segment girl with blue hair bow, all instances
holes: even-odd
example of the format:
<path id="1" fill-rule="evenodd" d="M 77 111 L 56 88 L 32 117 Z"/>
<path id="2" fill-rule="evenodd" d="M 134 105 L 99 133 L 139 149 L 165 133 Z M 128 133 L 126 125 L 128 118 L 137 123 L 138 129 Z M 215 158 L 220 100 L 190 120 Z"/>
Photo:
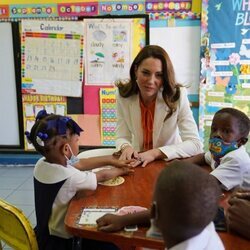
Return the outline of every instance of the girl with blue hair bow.
<path id="1" fill-rule="evenodd" d="M 79 149 L 78 143 L 80 133 L 83 131 L 75 121 L 68 117 L 52 114 L 47 114 L 44 109 L 38 113 L 35 123 L 30 132 L 25 132 L 28 140 L 43 157 L 36 164 L 34 170 L 34 179 L 35 207 L 37 223 L 35 228 L 39 249 L 45 249 L 47 250 L 58 249 L 62 250 L 67 249 L 72 249 L 72 236 L 65 230 L 64 223 L 64 218 L 70 201 L 79 190 L 96 190 L 98 182 L 104 181 L 120 175 L 128 174 L 130 172 L 129 165 L 130 161 L 120 161 L 109 156 L 103 156 L 78 160 L 77 156 Z M 88 245 L 87 249 L 99 249 L 98 244 L 101 244 L 101 249 L 116 249 L 113 245 L 106 248 L 104 243 L 89 241 L 84 241 L 84 245 Z M 88 171 L 79 171 L 82 170 L 91 169 L 102 166 L 107 164 L 117 166 L 116 168 L 101 170 L 95 173 Z"/>

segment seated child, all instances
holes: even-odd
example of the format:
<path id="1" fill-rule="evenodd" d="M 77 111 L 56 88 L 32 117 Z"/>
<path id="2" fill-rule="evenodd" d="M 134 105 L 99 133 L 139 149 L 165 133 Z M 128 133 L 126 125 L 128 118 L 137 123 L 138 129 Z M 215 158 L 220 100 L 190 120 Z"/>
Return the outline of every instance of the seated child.
<path id="1" fill-rule="evenodd" d="M 37 224 L 35 228 L 39 249 L 72 249 L 72 236 L 65 230 L 64 223 L 64 219 L 69 202 L 78 190 L 95 190 L 97 187 L 97 182 L 107 180 L 120 175 L 126 174 L 130 172 L 129 168 L 125 168 L 126 164 L 125 162 L 117 164 L 120 168 L 101 170 L 95 173 L 87 171 L 81 171 L 74 167 L 77 162 L 78 146 L 79 136 L 82 131 L 78 124 L 68 117 L 52 114 L 48 115 L 44 109 L 37 114 L 35 123 L 30 132 L 25 133 L 29 142 L 33 144 L 37 152 L 41 153 L 44 157 L 39 160 L 36 164 L 34 171 L 35 212 L 36 211 Z M 98 161 L 94 158 L 94 162 L 101 166 L 101 161 L 102 157 L 98 157 Z M 103 164 L 108 164 L 106 156 Z M 109 163 L 115 163 L 114 159 Z M 89 163 L 92 159 L 87 159 Z M 82 166 L 78 165 L 79 169 Z"/>
<path id="2" fill-rule="evenodd" d="M 244 145 L 248 140 L 248 136 L 250 128 L 250 119 L 242 112 L 233 108 L 223 108 L 215 113 L 212 123 L 209 144 L 209 151 L 186 160 L 199 165 L 209 164 L 213 170 L 211 173 L 220 183 L 223 189 L 228 190 L 241 185 L 250 185 L 250 158 Z"/>
<path id="3" fill-rule="evenodd" d="M 153 201 L 152 216 L 154 219 L 154 223 L 162 233 L 165 244 L 168 250 L 180 249 L 191 250 L 202 249 L 207 250 L 214 249 L 218 250 L 225 248 L 215 230 L 213 220 L 216 214 L 220 195 L 221 194 L 219 186 L 214 178 L 205 171 L 197 167 L 196 165 L 179 161 L 175 161 L 161 172 L 156 184 Z"/>
<path id="4" fill-rule="evenodd" d="M 186 250 L 190 249 L 195 250 L 207 250 L 214 249 L 219 250 L 224 249 L 222 242 L 216 232 L 212 221 L 215 217 L 221 192 L 217 181 L 207 172 L 195 165 L 184 161 L 174 161 L 161 172 L 158 178 L 154 192 L 153 203 L 151 210 L 151 225 L 158 228 L 161 232 L 167 249 L 172 250 L 176 249 L 181 250 Z M 123 216 L 107 214 L 97 220 L 99 229 L 105 231 L 114 231 L 122 229 L 125 225 L 134 224 L 145 223 L 149 221 L 149 212 L 145 211 L 137 214 L 128 214 Z"/>
<path id="5" fill-rule="evenodd" d="M 249 214 L 250 210 L 250 190 L 248 189 L 238 189 L 232 194 L 231 195 L 229 201 L 229 208 L 228 208 L 226 213 L 227 223 L 228 228 L 233 231 L 250 240 L 250 218 Z"/>

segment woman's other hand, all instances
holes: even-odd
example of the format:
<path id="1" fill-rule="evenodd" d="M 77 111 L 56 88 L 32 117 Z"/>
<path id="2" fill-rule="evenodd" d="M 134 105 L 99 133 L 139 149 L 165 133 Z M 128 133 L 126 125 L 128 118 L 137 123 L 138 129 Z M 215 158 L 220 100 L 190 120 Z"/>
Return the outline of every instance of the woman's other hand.
<path id="1" fill-rule="evenodd" d="M 119 158 L 119 160 L 130 160 L 134 158 L 137 159 L 138 157 L 138 152 L 131 147 L 130 145 L 127 145 L 121 148 L 121 154 Z"/>
<path id="2" fill-rule="evenodd" d="M 140 160 L 142 165 L 142 167 L 144 167 L 151 162 L 152 162 L 157 159 L 161 159 L 166 158 L 166 155 L 162 153 L 163 152 L 159 149 L 152 149 L 147 151 L 146 151 L 138 154 L 138 160 Z M 132 162 L 131 164 L 133 164 Z"/>

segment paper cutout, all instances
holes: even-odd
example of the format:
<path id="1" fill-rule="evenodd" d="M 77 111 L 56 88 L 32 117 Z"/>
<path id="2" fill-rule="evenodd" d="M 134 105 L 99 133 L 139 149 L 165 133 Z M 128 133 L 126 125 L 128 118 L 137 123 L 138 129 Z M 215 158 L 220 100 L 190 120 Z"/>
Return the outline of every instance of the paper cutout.
<path id="1" fill-rule="evenodd" d="M 129 74 L 129 70 L 131 63 L 132 34 L 133 19 L 122 19 L 118 18 L 111 21 L 107 19 L 86 19 L 85 22 L 86 35 L 89 39 L 86 40 L 86 56 L 85 85 L 110 85 L 118 79 L 128 78 Z"/>
<path id="2" fill-rule="evenodd" d="M 40 94 L 48 94 L 80 97 L 82 88 L 83 70 L 83 22 L 65 22 L 42 20 L 43 21 L 31 20 L 22 20 L 22 87 L 23 93 Z"/>
<path id="3" fill-rule="evenodd" d="M 104 215 L 108 213 L 115 213 L 116 211 L 116 209 L 114 208 L 84 208 L 79 221 L 78 224 L 86 225 L 90 225 L 95 226 L 96 224 L 96 220 L 103 216 Z"/>
<path id="4" fill-rule="evenodd" d="M 40 95 L 36 95 L 24 94 L 22 95 L 23 109 L 24 131 L 30 131 L 35 121 L 35 118 L 37 114 L 40 110 L 46 109 L 47 113 L 52 113 L 56 112 L 56 114 L 65 115 L 67 114 L 66 99 L 66 97 L 58 96 Z M 24 136 L 25 148 L 26 149 L 35 149 L 32 145 L 27 142 L 26 136 Z"/>
<path id="5" fill-rule="evenodd" d="M 115 132 L 117 119 L 116 110 L 116 98 L 115 94 L 116 92 L 116 88 L 101 88 L 100 91 L 100 99 L 101 119 L 101 139 L 102 145 L 109 146 L 115 146 L 115 138 L 116 140 Z"/>

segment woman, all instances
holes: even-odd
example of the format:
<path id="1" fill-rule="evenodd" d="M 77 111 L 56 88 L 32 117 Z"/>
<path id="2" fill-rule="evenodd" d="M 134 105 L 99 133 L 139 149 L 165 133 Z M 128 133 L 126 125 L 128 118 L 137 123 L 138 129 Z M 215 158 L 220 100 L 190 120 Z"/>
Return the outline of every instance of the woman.
<path id="1" fill-rule="evenodd" d="M 130 72 L 130 81 L 126 83 L 120 82 L 116 83 L 120 92 L 117 96 L 117 127 L 116 132 L 117 138 L 116 143 L 116 147 L 121 153 L 120 159 L 129 159 L 134 158 L 138 159 L 137 165 L 142 164 L 143 167 L 156 159 L 165 159 L 170 160 L 176 158 L 183 158 L 192 156 L 202 152 L 202 145 L 199 139 L 198 130 L 191 111 L 185 88 L 176 83 L 173 66 L 169 57 L 164 49 L 155 45 L 150 45 L 143 48 L 138 54 L 131 65 Z"/>

